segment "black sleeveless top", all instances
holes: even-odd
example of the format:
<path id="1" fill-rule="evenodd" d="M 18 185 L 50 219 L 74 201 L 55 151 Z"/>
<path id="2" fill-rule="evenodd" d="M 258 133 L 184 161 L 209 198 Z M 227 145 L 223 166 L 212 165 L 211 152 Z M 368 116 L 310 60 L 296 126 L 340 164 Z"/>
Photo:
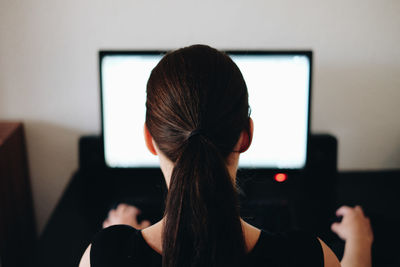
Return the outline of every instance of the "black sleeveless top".
<path id="1" fill-rule="evenodd" d="M 90 257 L 91 267 L 162 267 L 162 256 L 151 248 L 144 239 L 140 231 L 126 225 L 116 225 L 101 230 L 93 239 L 91 248 Z M 262 230 L 259 239 L 254 248 L 245 257 L 246 266 L 258 267 L 293 266 L 324 267 L 323 252 L 319 240 L 311 235 L 298 231 L 281 234 L 273 234 Z"/>

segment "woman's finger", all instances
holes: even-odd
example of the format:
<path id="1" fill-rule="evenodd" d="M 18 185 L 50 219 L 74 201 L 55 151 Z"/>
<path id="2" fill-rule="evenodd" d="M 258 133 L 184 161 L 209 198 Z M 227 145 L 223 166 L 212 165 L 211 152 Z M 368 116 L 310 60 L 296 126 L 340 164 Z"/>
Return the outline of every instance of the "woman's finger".
<path id="1" fill-rule="evenodd" d="M 339 227 L 340 227 L 340 223 L 333 223 L 331 226 L 331 230 L 336 233 L 338 233 Z"/>
<path id="2" fill-rule="evenodd" d="M 352 208 L 348 206 L 342 206 L 336 211 L 336 215 L 339 216 L 344 216 L 353 210 L 352 209 Z"/>

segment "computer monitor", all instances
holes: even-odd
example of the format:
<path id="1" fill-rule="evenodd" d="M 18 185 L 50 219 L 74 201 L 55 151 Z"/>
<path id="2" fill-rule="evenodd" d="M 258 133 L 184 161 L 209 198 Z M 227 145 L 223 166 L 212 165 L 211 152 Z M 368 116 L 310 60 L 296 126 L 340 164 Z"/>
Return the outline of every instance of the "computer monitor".
<path id="1" fill-rule="evenodd" d="M 240 69 L 247 85 L 251 110 L 251 116 L 254 122 L 254 135 L 251 148 L 240 156 L 239 167 L 249 169 L 295 170 L 303 169 L 306 165 L 309 134 L 311 81 L 312 65 L 312 51 L 226 51 Z M 102 110 L 102 126 L 104 146 L 104 158 L 107 166 L 113 168 L 159 168 L 158 158 L 150 153 L 145 146 L 143 131 L 145 119 L 146 84 L 151 71 L 166 52 L 144 51 L 100 51 L 99 55 Z"/>

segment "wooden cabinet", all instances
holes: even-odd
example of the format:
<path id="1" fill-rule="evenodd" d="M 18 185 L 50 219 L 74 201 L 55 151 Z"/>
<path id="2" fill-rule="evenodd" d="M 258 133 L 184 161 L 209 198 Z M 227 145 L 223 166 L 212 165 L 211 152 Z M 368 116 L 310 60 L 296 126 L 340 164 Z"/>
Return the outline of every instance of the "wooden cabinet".
<path id="1" fill-rule="evenodd" d="M 4 122 L 0 122 L 0 249 L 1 267 L 22 266 L 31 266 L 32 264 L 36 239 L 36 229 L 33 210 L 32 198 L 27 160 L 23 125 L 20 123 Z"/>

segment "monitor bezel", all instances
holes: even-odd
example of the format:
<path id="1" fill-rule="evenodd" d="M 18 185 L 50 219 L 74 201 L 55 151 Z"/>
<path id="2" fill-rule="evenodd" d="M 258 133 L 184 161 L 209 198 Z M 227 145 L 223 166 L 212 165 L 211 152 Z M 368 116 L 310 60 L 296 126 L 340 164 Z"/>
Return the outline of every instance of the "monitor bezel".
<path id="1" fill-rule="evenodd" d="M 304 56 L 308 58 L 310 64 L 309 79 L 309 87 L 308 102 L 307 127 L 306 156 L 306 160 L 303 168 L 287 169 L 265 168 L 251 168 L 239 167 L 244 173 L 255 172 L 258 174 L 271 174 L 281 172 L 293 174 L 304 172 L 308 166 L 309 156 L 310 133 L 311 125 L 312 87 L 313 83 L 312 79 L 313 75 L 313 54 L 312 50 L 231 50 L 221 50 L 228 54 L 235 55 L 275 55 L 279 56 L 286 55 L 291 56 L 295 55 Z M 101 130 L 100 139 L 101 137 L 101 150 L 104 167 L 109 170 L 117 170 L 120 172 L 128 172 L 136 170 L 145 171 L 147 170 L 152 173 L 160 167 L 124 167 L 124 168 L 108 166 L 105 159 L 104 146 L 104 122 L 102 76 L 102 61 L 105 56 L 132 55 L 163 55 L 169 52 L 169 50 L 99 50 L 98 54 L 99 78 L 100 100 Z"/>

